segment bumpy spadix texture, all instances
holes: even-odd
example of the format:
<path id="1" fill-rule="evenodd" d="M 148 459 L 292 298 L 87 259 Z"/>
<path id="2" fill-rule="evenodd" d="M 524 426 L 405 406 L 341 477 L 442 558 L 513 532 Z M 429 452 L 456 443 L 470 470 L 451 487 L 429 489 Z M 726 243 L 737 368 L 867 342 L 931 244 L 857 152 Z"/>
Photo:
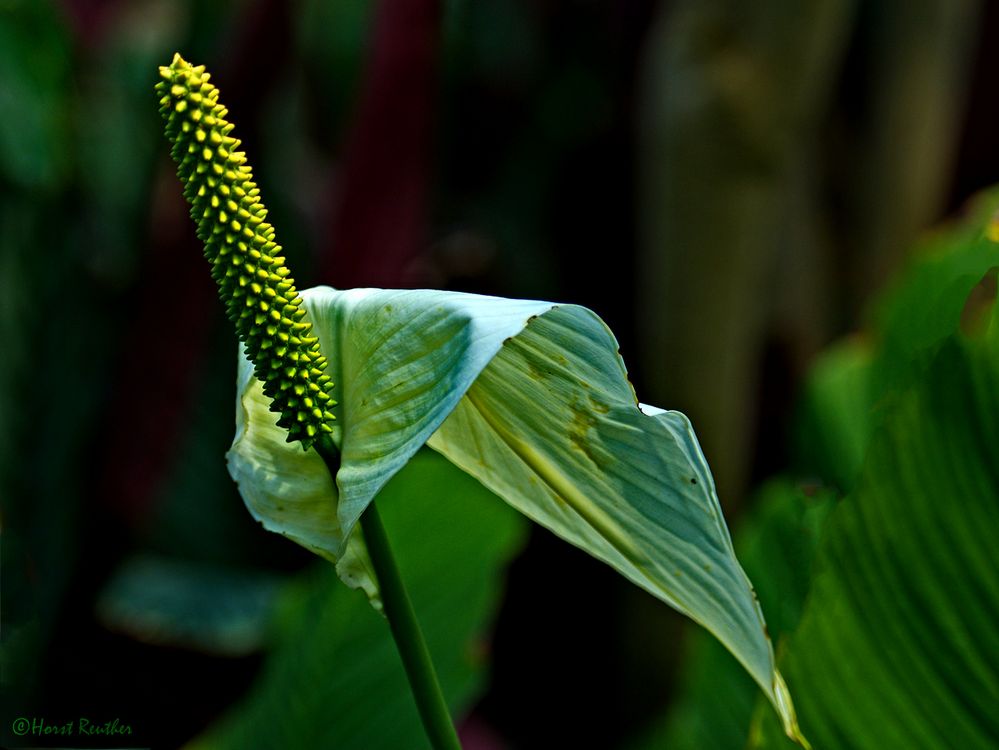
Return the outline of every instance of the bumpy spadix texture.
<path id="1" fill-rule="evenodd" d="M 299 440 L 307 450 L 322 433 L 331 433 L 332 380 L 323 372 L 327 366 L 291 276 L 276 238 L 244 154 L 238 150 L 241 141 L 230 136 L 233 126 L 226 119 L 227 109 L 218 102 L 218 89 L 211 84 L 203 66 L 192 66 L 176 54 L 170 66 L 160 67 L 161 80 L 157 86 L 166 133 L 173 146 L 172 151 L 197 230 L 228 313 L 270 401 L 270 410 L 281 415 L 278 424 L 288 430 L 288 442 Z"/>

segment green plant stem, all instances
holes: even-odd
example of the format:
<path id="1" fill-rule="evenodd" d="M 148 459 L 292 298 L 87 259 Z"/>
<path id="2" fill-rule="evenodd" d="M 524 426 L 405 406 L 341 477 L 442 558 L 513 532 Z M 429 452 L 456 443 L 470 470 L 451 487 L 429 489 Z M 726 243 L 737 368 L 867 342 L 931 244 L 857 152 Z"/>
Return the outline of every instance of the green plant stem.
<path id="1" fill-rule="evenodd" d="M 423 635 L 397 566 L 384 527 L 373 501 L 361 516 L 360 523 L 379 586 L 385 614 L 406 672 L 425 730 L 435 750 L 462 750 L 453 724 Z M 334 478 L 339 467 L 339 453 L 328 436 L 323 436 L 315 445 L 317 451 L 323 458 Z"/>

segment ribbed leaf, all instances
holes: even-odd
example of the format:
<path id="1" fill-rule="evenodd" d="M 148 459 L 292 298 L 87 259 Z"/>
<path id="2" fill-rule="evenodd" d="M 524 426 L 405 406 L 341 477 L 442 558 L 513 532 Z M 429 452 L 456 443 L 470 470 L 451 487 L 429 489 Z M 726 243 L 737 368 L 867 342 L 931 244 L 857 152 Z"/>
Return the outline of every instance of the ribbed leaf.
<path id="1" fill-rule="evenodd" d="M 906 270 L 877 304 L 873 330 L 841 341 L 822 355 L 808 376 L 800 409 L 796 442 L 800 469 L 847 492 L 857 486 L 872 435 L 892 412 L 898 390 L 918 381 L 932 357 L 957 329 L 969 292 L 999 260 L 999 247 L 993 242 L 999 231 L 982 229 L 994 224 L 999 195 L 993 190 L 975 197 L 965 218 L 929 236 Z M 758 591 L 772 635 L 777 639 L 794 628 L 809 588 L 813 545 L 832 500 L 807 500 L 785 483 L 769 485 L 760 505 L 737 536 L 737 550 Z M 753 697 L 751 687 L 732 662 L 716 645 L 696 638 L 686 670 L 679 701 L 633 747 L 703 747 L 740 749 L 745 746 Z M 794 685 L 796 695 L 821 683 L 817 681 Z M 852 694 L 863 695 L 863 685 L 850 686 Z"/>
<path id="2" fill-rule="evenodd" d="M 704 625 L 738 658 L 779 711 L 790 733 L 794 733 L 793 708 L 773 664 L 773 654 L 750 583 L 735 558 L 709 471 L 688 421 L 679 413 L 639 406 L 612 334 L 594 314 L 584 308 L 432 291 L 334 290 L 322 287 L 302 295 L 339 385 L 334 437 L 343 452 L 337 495 L 318 457 L 287 445 L 265 408 L 246 361 L 241 364 L 237 436 L 230 454 L 230 467 L 251 510 L 265 525 L 338 562 L 342 578 L 375 594 L 355 524 L 362 512 L 391 477 L 426 443 L 529 517 L 607 563 L 634 582 Z"/>
<path id="3" fill-rule="evenodd" d="M 999 418 L 999 355 L 982 342 L 970 344 L 952 337 L 913 388 L 895 399 L 880 431 L 876 433 L 856 492 L 831 516 L 818 560 L 812 594 L 799 630 L 789 639 L 783 664 L 798 701 L 804 732 L 821 748 L 993 748 L 999 745 L 999 601 Z M 764 717 L 760 748 L 780 745 L 779 735 Z"/>

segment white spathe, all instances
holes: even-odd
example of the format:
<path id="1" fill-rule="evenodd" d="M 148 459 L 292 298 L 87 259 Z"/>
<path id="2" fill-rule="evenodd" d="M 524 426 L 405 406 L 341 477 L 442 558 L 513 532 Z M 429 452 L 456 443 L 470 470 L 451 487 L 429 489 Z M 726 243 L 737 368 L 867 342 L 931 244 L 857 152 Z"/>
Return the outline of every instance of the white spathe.
<path id="1" fill-rule="evenodd" d="M 791 703 L 776 668 L 763 617 L 749 581 L 735 557 L 710 472 L 688 420 L 682 414 L 639 404 L 612 333 L 592 311 L 576 306 L 426 290 L 335 289 L 324 287 L 303 291 L 304 303 L 329 362 L 337 399 L 334 439 L 343 454 L 335 487 L 319 455 L 286 442 L 249 363 L 240 355 L 236 436 L 228 456 L 229 468 L 250 511 L 267 529 L 284 535 L 335 563 L 343 581 L 366 591 L 377 608 L 379 595 L 356 522 L 374 497 L 422 446 L 429 445 L 531 519 L 612 566 L 630 580 L 703 625 L 731 651 L 764 690 L 791 736 L 798 735 Z"/>

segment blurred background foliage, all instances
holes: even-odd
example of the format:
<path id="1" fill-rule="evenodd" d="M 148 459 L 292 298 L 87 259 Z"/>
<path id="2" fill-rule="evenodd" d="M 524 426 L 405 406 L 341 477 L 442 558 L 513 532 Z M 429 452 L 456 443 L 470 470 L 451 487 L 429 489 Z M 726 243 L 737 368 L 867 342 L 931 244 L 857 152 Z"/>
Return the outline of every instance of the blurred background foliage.
<path id="1" fill-rule="evenodd" d="M 857 593 L 861 589 L 908 592 L 882 607 L 912 616 L 944 603 L 960 614 L 946 583 L 978 570 L 977 598 L 999 612 L 984 534 L 995 527 L 994 506 L 945 538 L 972 551 L 947 566 L 905 575 L 882 558 L 884 540 L 907 534 L 884 521 L 913 509 L 909 539 L 925 540 L 944 523 L 931 510 L 996 496 L 980 447 L 995 438 L 994 404 L 975 383 L 994 382 L 986 345 L 966 338 L 981 328 L 995 294 L 994 248 L 975 241 L 996 201 L 963 209 L 970 195 L 999 179 L 999 102 L 994 95 L 999 9 L 977 0 L 628 0 L 624 2 L 413 0 L 120 0 L 0 1 L 0 499 L 2 503 L 3 733 L 15 716 L 119 718 L 135 727 L 134 745 L 221 747 L 420 747 L 384 624 L 304 552 L 254 525 L 226 473 L 223 455 L 232 437 L 235 348 L 174 177 L 152 91 L 157 69 L 176 51 L 211 70 L 248 152 L 290 262 L 303 286 L 423 286 L 585 303 L 611 324 L 642 399 L 690 414 L 714 472 L 743 563 L 756 584 L 774 636 L 793 634 L 780 646 L 805 727 L 819 747 L 864 746 L 858 726 L 837 726 L 826 691 L 857 671 L 830 632 L 845 632 L 876 654 L 879 642 L 858 614 L 882 605 Z M 386 501 L 389 532 L 398 542 L 467 747 L 731 747 L 778 742 L 747 678 L 695 628 L 585 555 L 511 517 L 479 488 L 455 479 L 432 457 L 421 457 L 425 494 Z M 957 703 L 923 737 L 955 723 L 969 748 L 996 736 L 978 702 L 999 684 L 998 671 L 970 667 L 992 641 L 982 620 L 957 615 L 916 631 L 888 629 L 900 648 L 885 667 L 894 683 L 940 685 Z M 914 676 L 899 668 L 941 637 L 974 681 L 935 661 Z M 888 693 L 886 747 L 913 721 L 911 695 Z M 915 481 L 898 444 L 941 459 Z M 971 219 L 950 232 L 924 233 L 945 216 L 965 212 Z M 978 477 L 958 492 L 946 478 Z M 853 526 L 871 536 L 859 549 Z"/>

